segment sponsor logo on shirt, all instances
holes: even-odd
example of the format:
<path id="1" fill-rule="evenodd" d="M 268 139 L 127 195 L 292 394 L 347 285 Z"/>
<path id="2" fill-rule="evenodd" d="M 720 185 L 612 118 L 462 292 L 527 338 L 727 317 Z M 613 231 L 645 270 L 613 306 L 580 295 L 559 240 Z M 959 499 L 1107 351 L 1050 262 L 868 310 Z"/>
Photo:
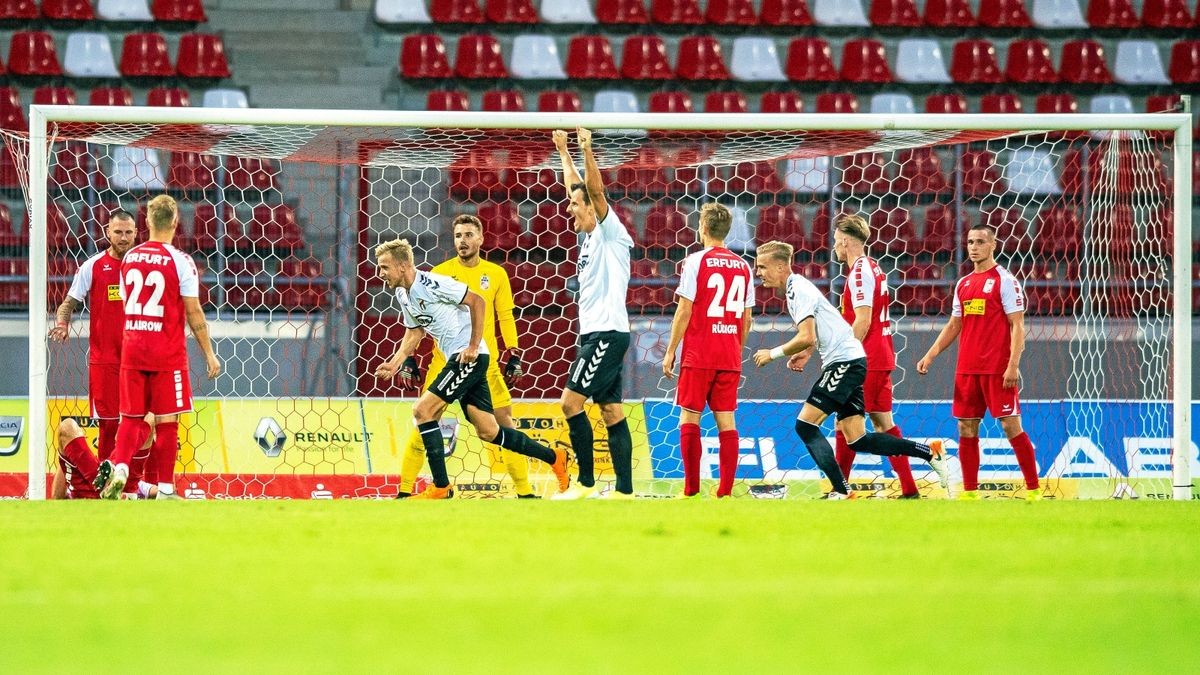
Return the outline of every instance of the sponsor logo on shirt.
<path id="1" fill-rule="evenodd" d="M 488 290 L 490 287 L 490 278 L 485 274 L 480 277 L 480 286 L 481 290 Z"/>
<path id="2" fill-rule="evenodd" d="M 121 301 L 120 288 L 119 284 L 113 284 L 107 286 L 107 297 L 108 301 Z"/>
<path id="3" fill-rule="evenodd" d="M 985 314 L 986 300 L 981 298 L 968 300 L 963 305 L 963 312 L 967 315 L 976 315 L 981 316 Z"/>

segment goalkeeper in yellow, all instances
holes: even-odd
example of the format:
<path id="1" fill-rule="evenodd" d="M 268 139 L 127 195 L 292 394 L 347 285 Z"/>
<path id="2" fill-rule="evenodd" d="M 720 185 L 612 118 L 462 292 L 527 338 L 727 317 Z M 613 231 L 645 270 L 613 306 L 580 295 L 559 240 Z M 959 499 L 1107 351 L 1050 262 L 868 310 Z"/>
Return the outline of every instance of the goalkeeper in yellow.
<path id="1" fill-rule="evenodd" d="M 503 428 L 515 428 L 512 418 L 512 402 L 509 386 L 516 384 L 523 375 L 516 325 L 513 315 L 514 301 L 508 274 L 502 267 L 480 258 L 480 249 L 483 242 L 483 224 L 475 215 L 461 214 L 453 220 L 453 239 L 457 256 L 434 267 L 432 272 L 450 277 L 467 285 L 469 290 L 483 297 L 486 306 L 483 337 L 490 353 L 501 355 L 488 366 L 487 378 L 497 423 Z M 412 496 L 415 481 L 426 460 L 425 449 L 419 433 L 414 430 L 409 436 L 401 464 L 398 499 Z M 528 457 L 500 448 L 501 457 L 513 482 L 517 498 L 536 499 L 529 481 Z M 422 389 L 428 389 L 446 364 L 446 356 L 436 347 Z M 507 350 L 502 353 L 498 348 L 496 333 L 497 322 Z M 408 380 L 408 374 L 401 369 L 400 376 Z"/>

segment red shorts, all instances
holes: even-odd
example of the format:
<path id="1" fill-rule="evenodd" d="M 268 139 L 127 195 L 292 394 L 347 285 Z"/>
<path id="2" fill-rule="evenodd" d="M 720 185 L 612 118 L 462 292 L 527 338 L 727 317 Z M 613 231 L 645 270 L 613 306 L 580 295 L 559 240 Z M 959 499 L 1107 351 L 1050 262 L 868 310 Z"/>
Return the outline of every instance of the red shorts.
<path id="1" fill-rule="evenodd" d="M 123 416 L 144 417 L 146 413 L 151 412 L 158 416 L 173 415 L 192 411 L 191 390 L 188 370 L 144 371 L 122 368 L 120 382 L 120 409 Z"/>
<path id="2" fill-rule="evenodd" d="M 996 419 L 1020 415 L 1018 387 L 1003 387 L 1003 375 L 995 374 L 958 374 L 955 379 L 952 416 L 959 419 L 982 419 L 986 410 Z"/>
<path id="3" fill-rule="evenodd" d="M 874 371 L 868 370 L 863 384 L 864 396 L 864 408 L 867 413 L 891 413 L 893 405 L 893 386 L 891 378 L 891 371 Z"/>
<path id="4" fill-rule="evenodd" d="M 120 419 L 120 395 L 121 369 L 119 364 L 107 365 L 89 364 L 89 399 L 90 417 L 97 419 Z"/>
<path id="5" fill-rule="evenodd" d="M 706 369 L 682 367 L 676 394 L 676 404 L 682 408 L 695 412 L 703 412 L 706 404 L 712 412 L 735 412 L 737 407 L 737 396 L 741 375 L 740 371 Z"/>

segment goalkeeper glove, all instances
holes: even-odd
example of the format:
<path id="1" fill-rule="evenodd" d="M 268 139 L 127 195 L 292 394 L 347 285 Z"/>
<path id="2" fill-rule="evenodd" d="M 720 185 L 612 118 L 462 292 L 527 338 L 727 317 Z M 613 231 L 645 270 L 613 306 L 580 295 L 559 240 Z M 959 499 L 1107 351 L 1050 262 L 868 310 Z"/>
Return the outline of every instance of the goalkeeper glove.
<path id="1" fill-rule="evenodd" d="M 411 387 L 419 387 L 422 375 L 418 361 L 413 356 L 409 356 L 405 360 L 398 373 L 404 386 Z"/>
<path id="2" fill-rule="evenodd" d="M 501 359 L 503 363 L 503 377 L 506 384 L 510 387 L 517 387 L 524 375 L 524 371 L 521 361 L 521 350 L 517 349 L 509 349 L 504 352 Z"/>

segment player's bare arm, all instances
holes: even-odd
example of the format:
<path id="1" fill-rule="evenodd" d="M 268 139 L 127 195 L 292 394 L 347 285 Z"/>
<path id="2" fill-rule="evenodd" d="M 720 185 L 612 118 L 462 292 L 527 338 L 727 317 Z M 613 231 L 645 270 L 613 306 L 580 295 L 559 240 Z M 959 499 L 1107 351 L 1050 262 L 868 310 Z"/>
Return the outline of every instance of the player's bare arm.
<path id="1" fill-rule="evenodd" d="M 49 338 L 53 341 L 59 342 L 64 341 L 68 338 L 69 326 L 72 316 L 83 304 L 71 296 L 67 296 L 59 306 L 56 311 L 56 316 L 55 325 L 49 332 Z"/>
<path id="2" fill-rule="evenodd" d="M 924 375 L 928 373 L 929 369 L 936 357 L 951 345 L 961 333 L 962 325 L 961 317 L 952 316 L 940 332 L 934 343 L 918 362 L 916 367 L 919 374 Z"/>
<path id="3" fill-rule="evenodd" d="M 562 163 L 564 184 L 569 194 L 571 186 L 581 182 L 580 178 L 569 152 L 567 132 L 561 130 L 556 130 L 551 134 Z"/>
<path id="4" fill-rule="evenodd" d="M 870 304 L 854 308 L 855 318 L 851 328 L 854 335 L 860 342 L 864 340 L 870 328 L 872 318 L 873 308 Z"/>
<path id="5" fill-rule="evenodd" d="M 783 345 L 770 349 L 760 349 L 754 354 L 753 359 L 756 366 L 761 367 L 776 359 L 798 354 L 813 347 L 816 342 L 815 321 L 813 317 L 808 317 L 797 325 L 797 334 Z"/>
<path id="6" fill-rule="evenodd" d="M 668 378 L 675 378 L 674 370 L 677 350 L 682 340 L 685 331 L 691 319 L 693 301 L 681 296 L 677 296 L 677 306 L 672 323 L 669 341 L 662 366 L 663 374 Z"/>
<path id="7" fill-rule="evenodd" d="M 52 484 L 49 499 L 54 500 L 63 500 L 67 498 L 67 483 L 65 475 L 61 468 L 58 468 L 55 473 Z"/>
<path id="8" fill-rule="evenodd" d="M 1003 387 L 1015 387 L 1019 385 L 1020 379 L 1019 366 L 1025 343 L 1024 311 L 1007 314 L 1010 333 L 1010 357 L 1003 376 Z"/>
<path id="9" fill-rule="evenodd" d="M 197 297 L 184 297 L 183 301 L 185 312 L 186 320 L 204 355 L 206 362 L 207 378 L 214 379 L 221 373 L 221 365 L 215 354 L 212 346 L 207 322 Z"/>
<path id="10" fill-rule="evenodd" d="M 390 380 L 403 369 L 404 364 L 415 352 L 421 341 L 425 337 L 426 331 L 422 328 L 407 328 L 398 349 L 393 356 L 378 367 L 375 372 L 375 377 L 384 380 Z M 401 373 L 402 377 L 407 383 L 409 379 L 408 375 Z M 411 379 L 416 380 L 418 376 L 414 374 Z"/>
<path id="11" fill-rule="evenodd" d="M 486 304 L 482 297 L 472 291 L 468 290 L 462 304 L 466 305 L 470 312 L 472 328 L 470 342 L 464 350 L 459 354 L 459 362 L 465 364 L 473 363 L 477 359 L 483 335 L 483 322 L 486 311 Z"/>
<path id="12" fill-rule="evenodd" d="M 585 166 L 585 188 L 596 213 L 597 220 L 602 221 L 606 218 L 609 209 L 604 190 L 603 181 L 599 167 L 594 155 L 592 141 L 592 132 L 580 126 L 577 130 L 577 138 L 583 155 Z"/>

